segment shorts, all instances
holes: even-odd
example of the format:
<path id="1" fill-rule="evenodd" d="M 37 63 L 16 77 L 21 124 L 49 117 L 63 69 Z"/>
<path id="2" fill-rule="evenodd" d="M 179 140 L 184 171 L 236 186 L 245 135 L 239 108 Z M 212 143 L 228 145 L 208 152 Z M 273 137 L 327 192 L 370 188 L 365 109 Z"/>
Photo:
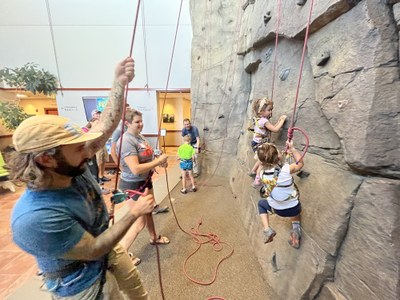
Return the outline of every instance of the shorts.
<path id="1" fill-rule="evenodd" d="M 140 192 L 144 192 L 147 187 L 149 190 L 153 189 L 152 180 L 132 182 L 121 180 L 123 179 L 120 179 L 118 188 L 123 191 L 128 190 L 136 190 Z M 134 200 L 136 200 L 138 199 L 140 195 L 135 195 L 131 198 Z"/>
<path id="2" fill-rule="evenodd" d="M 97 152 L 96 155 L 97 164 L 100 165 L 101 165 L 109 161 L 109 155 L 107 151 L 107 149 L 105 146 Z"/>
<path id="3" fill-rule="evenodd" d="M 193 161 L 191 160 L 181 160 L 180 163 L 180 169 L 185 171 L 189 171 L 193 169 Z"/>
<path id="4" fill-rule="evenodd" d="M 281 217 L 293 217 L 298 216 L 301 212 L 302 208 L 300 202 L 295 206 L 291 208 L 281 210 L 273 209 L 270 206 L 267 200 L 265 199 L 260 199 L 258 203 L 259 214 L 266 214 L 269 210 L 269 212 L 274 213 Z"/>
<path id="5" fill-rule="evenodd" d="M 271 142 L 270 138 L 266 137 L 264 138 L 259 142 L 255 142 L 253 139 L 251 142 L 251 147 L 253 151 L 253 152 L 257 152 L 257 150 L 258 146 L 259 146 L 265 143 L 269 143 Z M 255 159 L 257 159 L 256 157 Z"/>
<path id="6" fill-rule="evenodd" d="M 254 153 L 255 152 L 256 152 L 259 145 L 261 145 L 261 143 L 258 143 L 254 141 L 251 142 L 251 147 Z"/>

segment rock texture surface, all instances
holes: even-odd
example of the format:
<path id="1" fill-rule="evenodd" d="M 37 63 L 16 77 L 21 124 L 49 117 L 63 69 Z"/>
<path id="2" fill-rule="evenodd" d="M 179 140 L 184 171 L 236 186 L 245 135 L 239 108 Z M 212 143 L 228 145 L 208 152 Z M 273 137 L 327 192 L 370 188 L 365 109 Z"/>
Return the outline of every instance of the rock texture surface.
<path id="1" fill-rule="evenodd" d="M 201 155 L 203 172 L 229 177 L 232 188 L 242 212 L 242 220 L 269 285 L 283 299 L 400 299 L 400 153 L 400 73 L 399 56 L 400 0 L 336 0 L 314 1 L 309 38 L 305 54 L 296 114 L 292 116 L 308 16 L 312 1 L 282 1 L 281 20 L 277 29 L 278 1 L 265 0 L 247 1 L 221 0 L 203 1 L 191 0 L 193 32 L 192 67 L 192 121 L 200 130 L 206 151 Z M 273 92 L 274 105 L 273 122 L 282 114 L 290 116 L 281 132 L 273 135 L 274 141 L 282 147 L 291 122 L 305 130 L 310 138 L 310 147 L 305 159 L 305 170 L 311 174 L 307 177 L 294 177 L 300 189 L 303 209 L 302 218 L 302 247 L 298 250 L 292 249 L 287 242 L 290 225 L 288 220 L 272 216 L 271 223 L 278 233 L 273 242 L 264 246 L 262 242 L 262 230 L 257 211 L 258 193 L 250 186 L 251 180 L 246 174 L 255 161 L 250 147 L 251 133 L 247 131 L 252 115 L 251 106 L 254 99 L 265 96 L 271 97 Z M 295 144 L 305 143 L 301 135 L 294 135 Z M 279 37 L 278 47 L 274 48 L 276 33 Z"/>

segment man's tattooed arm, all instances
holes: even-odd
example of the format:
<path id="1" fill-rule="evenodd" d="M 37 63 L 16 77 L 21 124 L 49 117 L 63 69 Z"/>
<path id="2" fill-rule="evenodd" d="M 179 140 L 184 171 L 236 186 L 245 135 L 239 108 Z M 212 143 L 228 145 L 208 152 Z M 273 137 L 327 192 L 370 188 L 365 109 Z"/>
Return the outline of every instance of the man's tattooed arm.
<path id="1" fill-rule="evenodd" d="M 99 138 L 89 143 L 88 146 L 93 155 L 103 147 L 116 128 L 122 116 L 125 86 L 134 78 L 134 62 L 132 58 L 127 58 L 118 64 L 115 70 L 115 78 L 108 102 L 100 117 L 100 121 L 95 123 L 91 130 L 93 132 L 103 132 L 103 135 Z"/>

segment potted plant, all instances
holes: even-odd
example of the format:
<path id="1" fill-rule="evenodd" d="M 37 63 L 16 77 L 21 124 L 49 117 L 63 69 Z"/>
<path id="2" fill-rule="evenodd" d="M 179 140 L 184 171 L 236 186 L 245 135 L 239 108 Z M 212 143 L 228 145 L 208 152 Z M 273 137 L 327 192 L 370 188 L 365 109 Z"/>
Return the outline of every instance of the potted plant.
<path id="1" fill-rule="evenodd" d="M 0 69 L 0 81 L 4 81 L 9 87 L 15 87 L 17 91 L 22 90 L 30 91 L 34 94 L 38 93 L 42 93 L 45 95 L 51 95 L 57 93 L 58 83 L 57 78 L 49 72 L 39 68 L 37 64 L 32 63 L 28 63 L 20 68 L 7 68 Z M 19 98 L 17 97 L 15 101 L 0 101 L 0 118 L 5 127 L 10 130 L 14 129 L 25 119 L 29 116 L 23 110 L 19 105 Z"/>
<path id="2" fill-rule="evenodd" d="M 54 75 L 47 71 L 43 69 L 39 69 L 38 65 L 33 63 L 26 63 L 23 67 L 19 68 L 4 68 L 0 70 L 0 81 L 4 81 L 8 86 L 13 87 L 17 89 L 24 89 L 33 93 L 42 93 L 45 95 L 51 95 L 57 93 L 58 84 L 57 79 Z"/>
<path id="3" fill-rule="evenodd" d="M 2 122 L 5 128 L 12 130 L 16 129 L 20 123 L 28 117 L 29 117 L 20 106 L 15 103 L 9 102 L 1 102 L 0 100 L 0 119 Z"/>

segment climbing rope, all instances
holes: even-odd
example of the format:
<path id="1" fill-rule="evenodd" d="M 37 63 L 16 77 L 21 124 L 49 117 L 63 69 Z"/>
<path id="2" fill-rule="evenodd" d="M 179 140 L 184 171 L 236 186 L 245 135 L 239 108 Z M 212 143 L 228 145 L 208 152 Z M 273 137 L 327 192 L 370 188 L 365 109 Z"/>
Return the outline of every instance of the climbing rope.
<path id="1" fill-rule="evenodd" d="M 297 85 L 295 98 L 293 110 L 290 128 L 289 126 L 287 137 L 290 142 L 293 138 L 294 131 L 298 131 L 302 133 L 306 140 L 305 147 L 302 155 L 297 163 L 302 160 L 306 153 L 308 149 L 309 145 L 309 138 L 305 131 L 297 127 L 294 127 L 298 100 L 300 85 L 302 77 L 302 73 L 304 64 L 305 55 L 309 33 L 309 30 L 314 3 L 314 0 L 311 0 L 309 13 L 307 23 L 303 46 L 302 54 L 301 58 L 299 74 Z M 287 146 L 286 146 L 285 152 L 289 151 Z"/>
<path id="2" fill-rule="evenodd" d="M 180 23 L 180 18 L 182 9 L 183 1 L 184 0 L 181 0 L 180 5 L 177 22 L 172 49 L 170 61 L 169 65 L 167 78 L 162 107 L 161 112 L 161 117 L 164 113 L 164 110 L 168 91 L 169 83 L 172 67 L 173 60 L 175 51 L 177 36 Z M 159 118 L 158 132 L 156 142 L 156 147 L 158 148 L 160 134 L 161 130 L 162 118 Z"/>
<path id="3" fill-rule="evenodd" d="M 58 58 L 56 48 L 54 35 L 52 19 L 49 1 L 47 0 L 46 1 L 46 7 L 48 16 L 50 31 L 52 40 L 52 44 L 54 53 L 55 60 L 57 73 L 58 79 L 60 86 L 60 91 L 63 96 L 63 88 L 62 84 L 61 79 L 59 68 Z"/>
<path id="4" fill-rule="evenodd" d="M 281 19 L 281 0 L 277 0 L 278 4 L 278 14 L 276 22 L 275 35 L 275 44 L 274 57 L 273 70 L 272 79 L 271 96 L 271 100 L 272 102 L 274 97 L 275 79 L 276 75 L 277 59 L 278 46 L 279 34 L 279 30 Z"/>
<path id="5" fill-rule="evenodd" d="M 183 268 L 184 273 L 187 278 L 193 282 L 200 285 L 211 285 L 216 280 L 218 268 L 221 263 L 232 255 L 234 251 L 234 247 L 229 244 L 220 240 L 220 239 L 217 235 L 213 233 L 209 233 L 205 234 L 200 232 L 200 226 L 202 223 L 201 218 L 198 223 L 196 228 L 192 228 L 190 234 L 195 242 L 199 245 L 187 258 L 184 263 Z M 201 246 L 208 243 L 212 244 L 214 251 L 219 252 L 223 250 L 223 244 L 228 245 L 232 250 L 220 260 L 215 267 L 213 277 L 210 281 L 206 282 L 200 281 L 193 278 L 187 273 L 186 268 L 188 262 L 191 257 L 200 250 Z"/>
<path id="6" fill-rule="evenodd" d="M 127 103 L 127 99 L 129 87 L 129 81 L 125 88 L 125 93 L 123 105 L 123 110 L 121 126 L 121 135 L 119 148 L 117 157 L 118 157 L 117 165 L 117 169 L 115 183 L 115 191 L 117 191 L 119 170 L 120 168 L 120 161 L 122 146 L 125 122 L 125 114 Z M 133 49 L 136 33 L 137 24 L 138 20 L 139 12 L 141 2 L 142 1 L 138 0 L 137 4 L 136 13 L 133 31 L 132 36 L 130 49 L 129 56 L 132 57 Z M 160 289 L 161 295 L 163 300 L 165 299 L 162 281 L 161 270 L 160 256 L 159 249 L 157 243 L 155 243 L 156 248 L 157 260 L 158 270 Z M 115 220 L 114 213 L 116 201 L 111 201 L 110 220 L 112 220 L 113 225 Z"/>
<path id="7" fill-rule="evenodd" d="M 143 1 L 141 6 L 141 10 L 142 14 L 141 13 L 142 19 L 142 26 L 143 36 L 144 50 L 145 68 L 146 80 L 146 84 L 145 86 L 147 90 L 147 92 L 149 91 L 149 87 L 148 70 L 147 51 L 147 44 L 146 31 L 145 26 L 146 28 L 145 17 L 145 12 L 144 1 Z"/>
<path id="8" fill-rule="evenodd" d="M 189 258 L 193 256 L 200 248 L 202 244 L 209 243 L 216 243 L 216 240 L 210 237 L 212 236 L 217 236 L 213 234 L 208 234 L 209 239 L 200 243 L 199 236 L 207 236 L 204 234 L 200 233 L 198 229 L 190 232 L 186 231 L 181 225 L 178 219 L 171 197 L 168 176 L 168 172 L 165 168 L 165 173 L 168 196 L 169 201 L 176 223 L 180 230 L 185 233 L 192 236 L 193 238 L 199 245 L 198 249 L 189 256 L 185 261 L 183 268 L 184 273 L 187 278 L 191 281 L 198 284 L 207 285 L 212 284 L 216 279 L 218 268 L 222 262 L 233 254 L 233 246 L 230 253 L 220 260 L 216 267 L 214 271 L 213 279 L 207 283 L 203 283 L 189 276 L 186 270 L 186 264 Z M 166 87 L 165 86 L 164 98 L 162 107 L 161 111 L 161 115 L 163 114 L 168 90 L 169 81 L 171 73 L 177 37 L 183 0 L 181 2 L 174 39 L 168 73 Z M 158 146 L 159 139 L 161 127 L 161 117 L 160 120 L 156 145 Z M 228 244 L 219 240 L 218 244 L 222 245 L 223 244 Z M 201 223 L 197 225 L 199 227 Z"/>
<path id="9" fill-rule="evenodd" d="M 192 282 L 203 285 L 208 285 L 213 283 L 216 279 L 218 268 L 221 263 L 233 254 L 233 247 L 226 243 L 221 241 L 216 234 L 211 233 L 205 234 L 200 232 L 199 229 L 201 222 L 199 222 L 196 229 L 192 228 L 191 232 L 188 232 L 182 228 L 177 217 L 172 201 L 170 191 L 167 168 L 165 169 L 166 185 L 167 185 L 168 197 L 173 213 L 175 219 L 178 227 L 185 233 L 192 236 L 195 241 L 200 245 L 185 261 L 184 266 L 184 273 Z M 223 244 L 229 245 L 232 250 L 224 257 L 220 260 L 216 266 L 212 280 L 208 282 L 201 282 L 190 277 L 187 273 L 185 268 L 188 261 L 200 248 L 202 244 L 211 243 L 216 251 L 221 251 Z M 165 105 L 172 65 L 176 43 L 177 33 L 178 33 L 179 23 L 182 7 L 183 0 L 181 2 L 175 34 L 168 74 L 161 114 L 163 114 Z M 159 276 L 162 299 L 165 299 L 162 284 L 161 275 L 161 271 L 158 247 L 156 243 Z M 158 128 L 158 132 L 156 144 L 158 148 L 161 126 L 161 117 Z M 128 190 L 127 193 L 129 197 L 134 194 L 141 194 L 136 191 Z M 121 156 L 122 137 L 121 135 L 118 157 Z M 121 132 L 123 135 L 125 118 L 123 115 Z M 128 87 L 127 87 L 125 96 L 124 107 L 125 112 Z M 134 40 L 138 11 L 137 12 L 134 31 L 132 40 Z M 208 299 L 224 299 L 220 297 L 216 296 Z M 117 190 L 118 175 L 117 173 L 115 190 Z M 117 168 L 119 171 L 120 158 L 117 163 Z M 132 41 L 131 50 L 132 53 L 133 41 Z M 118 201 L 114 201 L 115 205 Z"/>
<path id="10" fill-rule="evenodd" d="M 117 190 L 118 184 L 120 165 L 120 159 L 121 155 L 122 145 L 125 123 L 125 113 L 127 104 L 127 100 L 129 85 L 129 81 L 126 85 L 123 105 L 123 109 L 121 127 L 121 135 L 118 153 L 117 158 L 118 156 L 118 161 L 116 162 L 117 166 L 117 170 L 116 174 L 115 185 L 114 190 Z M 130 50 L 129 55 L 131 57 L 133 52 L 133 48 L 136 34 L 137 25 L 141 0 L 138 0 L 137 5 L 136 13 L 133 30 L 132 34 Z M 111 203 L 111 209 L 113 213 L 114 211 L 114 203 Z M 114 224 L 114 215 L 112 215 L 112 224 Z M 110 218 L 111 220 L 111 216 L 110 214 Z"/>

